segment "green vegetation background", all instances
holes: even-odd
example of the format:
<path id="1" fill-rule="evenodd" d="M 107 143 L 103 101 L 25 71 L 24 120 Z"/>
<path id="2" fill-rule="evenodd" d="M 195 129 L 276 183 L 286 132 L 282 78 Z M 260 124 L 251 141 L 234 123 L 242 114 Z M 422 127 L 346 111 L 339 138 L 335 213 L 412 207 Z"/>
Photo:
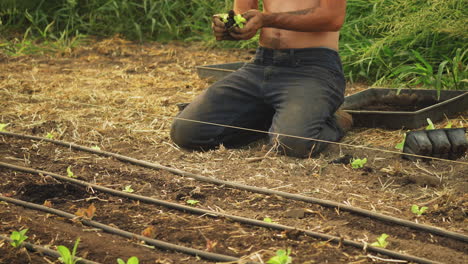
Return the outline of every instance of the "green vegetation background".
<path id="1" fill-rule="evenodd" d="M 340 51 L 348 81 L 366 81 L 375 85 L 422 87 L 442 89 L 467 89 L 467 76 L 468 40 L 467 35 L 468 13 L 466 0 L 347 0 L 347 18 L 341 34 Z M 139 41 L 168 41 L 172 40 L 201 41 L 208 46 L 250 48 L 256 47 L 256 39 L 245 42 L 216 42 L 211 34 L 211 16 L 216 13 L 227 12 L 232 6 L 232 0 L 35 0 L 0 0 L 0 52 L 10 56 L 68 49 L 80 44 L 88 36 L 109 37 L 117 34 L 129 39 Z"/>

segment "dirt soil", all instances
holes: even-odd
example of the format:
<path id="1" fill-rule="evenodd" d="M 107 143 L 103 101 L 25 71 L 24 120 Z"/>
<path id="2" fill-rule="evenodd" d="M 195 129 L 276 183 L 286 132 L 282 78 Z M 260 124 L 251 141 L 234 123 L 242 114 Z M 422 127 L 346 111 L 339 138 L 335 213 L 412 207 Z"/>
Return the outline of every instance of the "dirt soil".
<path id="1" fill-rule="evenodd" d="M 116 153 L 213 178 L 330 200 L 468 235 L 468 156 L 457 160 L 466 164 L 442 161 L 414 162 L 402 159 L 398 154 L 336 145 L 331 146 L 319 157 L 299 159 L 282 156 L 269 149 L 264 139 L 239 149 L 220 149 L 204 152 L 194 152 L 181 149 L 169 139 L 170 124 L 178 111 L 177 104 L 189 102 L 209 85 L 209 81 L 198 78 L 195 66 L 250 60 L 254 51 L 209 49 L 197 44 L 159 43 L 136 44 L 117 38 L 100 41 L 93 41 L 67 53 L 14 57 L 0 56 L 0 123 L 7 124 L 6 131 L 61 140 Z M 468 263 L 468 247 L 465 243 L 317 205 L 225 187 L 178 176 L 166 171 L 145 168 L 109 158 L 45 142 L 0 136 L 0 161 L 52 172 L 67 176 L 67 168 L 81 180 L 120 190 L 130 185 L 134 193 L 185 205 L 190 200 L 197 200 L 195 207 L 261 220 L 269 217 L 273 222 L 308 230 L 325 233 L 364 243 L 372 243 L 383 233 L 389 234 L 387 249 L 445 263 Z M 47 175 L 37 175 L 0 168 L 0 194 L 72 213 L 95 206 L 93 220 L 128 231 L 179 245 L 241 258 L 244 264 L 249 260 L 264 264 L 280 249 L 291 248 L 293 263 L 390 263 L 389 257 L 313 238 L 298 232 L 287 232 L 252 226 L 217 217 L 198 215 L 134 201 L 58 181 Z M 180 253 L 152 248 L 136 239 L 127 239 L 60 217 L 0 201 L 0 235 L 8 236 L 12 231 L 28 228 L 29 242 L 55 249 L 59 245 L 71 246 L 80 237 L 78 256 L 102 263 L 116 263 L 116 259 L 137 256 L 141 263 L 214 263 L 208 260 Z M 405 131 L 374 128 L 359 128 L 350 131 L 341 143 L 394 151 Z M 7 242 L 0 241 L 0 263 L 59 263 L 56 259 L 12 248 Z M 349 164 L 335 164 L 330 162 L 345 155 L 369 159 L 364 168 L 353 170 Z M 468 127 L 468 113 L 461 113 L 435 125 L 442 128 L 449 120 L 454 126 Z M 411 205 L 428 206 L 427 212 L 420 216 L 412 214 Z M 366 89 L 365 85 L 348 84 L 347 95 Z"/>

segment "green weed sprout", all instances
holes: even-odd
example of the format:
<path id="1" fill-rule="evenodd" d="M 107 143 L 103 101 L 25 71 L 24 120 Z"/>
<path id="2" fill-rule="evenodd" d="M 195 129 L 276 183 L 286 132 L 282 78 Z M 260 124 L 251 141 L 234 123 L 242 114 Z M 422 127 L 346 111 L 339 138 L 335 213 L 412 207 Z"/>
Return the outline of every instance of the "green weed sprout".
<path id="1" fill-rule="evenodd" d="M 57 247 L 57 251 L 58 251 L 61 257 L 59 257 L 59 259 L 62 263 L 67 264 L 75 264 L 81 258 L 75 258 L 78 245 L 80 241 L 80 238 L 78 238 L 75 242 L 72 252 L 65 246 L 61 245 Z"/>
<path id="2" fill-rule="evenodd" d="M 276 256 L 274 256 L 267 261 L 266 263 L 269 264 L 288 264 L 292 263 L 292 257 L 290 257 L 291 249 L 287 249 L 287 251 L 285 250 L 279 250 L 276 252 Z"/>
<path id="3" fill-rule="evenodd" d="M 119 258 L 117 259 L 117 263 L 120 264 L 139 264 L 139 259 L 137 257 L 134 256 L 130 257 L 127 261 L 126 263 L 124 260 L 123 260 Z"/>
<path id="4" fill-rule="evenodd" d="M 390 236 L 384 233 L 382 234 L 381 235 L 381 236 L 377 238 L 377 242 L 373 242 L 371 245 L 371 246 L 383 248 L 387 248 L 386 247 L 388 244 L 389 243 L 385 240 Z"/>
<path id="5" fill-rule="evenodd" d="M 449 129 L 453 127 L 452 121 L 449 121 L 445 127 L 443 128 Z"/>
<path id="6" fill-rule="evenodd" d="M 365 159 L 353 159 L 351 163 L 351 165 L 353 169 L 363 168 L 364 166 L 367 162 L 367 158 L 363 158 Z"/>
<path id="7" fill-rule="evenodd" d="M 265 222 L 269 223 L 273 223 L 272 219 L 268 217 L 266 217 L 262 220 Z"/>
<path id="8" fill-rule="evenodd" d="M 198 200 L 194 200 L 190 199 L 191 200 L 187 200 L 186 203 L 193 206 L 199 203 L 199 201 Z"/>
<path id="9" fill-rule="evenodd" d="M 102 149 L 98 146 L 92 146 L 91 148 L 95 150 L 100 150 Z"/>
<path id="10" fill-rule="evenodd" d="M 2 131 L 6 131 L 5 128 L 10 124 L 6 123 L 8 124 L 2 123 L 0 123 L 0 132 Z"/>
<path id="11" fill-rule="evenodd" d="M 10 240 L 11 238 L 12 242 L 10 242 L 11 245 L 16 248 L 20 247 L 24 241 L 29 237 L 25 235 L 28 230 L 29 229 L 22 229 L 24 230 L 17 231 L 13 231 L 10 236 Z"/>
<path id="12" fill-rule="evenodd" d="M 133 193 L 134 191 L 135 190 L 131 188 L 131 185 L 126 185 L 123 190 L 125 192 L 129 193 Z"/>
<path id="13" fill-rule="evenodd" d="M 75 176 L 71 169 L 71 166 L 68 166 L 66 172 L 67 170 L 67 176 L 71 178 L 77 178 L 77 176 Z"/>
<path id="14" fill-rule="evenodd" d="M 425 213 L 428 208 L 424 206 L 420 207 L 417 205 L 412 205 L 411 208 L 411 212 L 418 216 L 420 216 Z"/>

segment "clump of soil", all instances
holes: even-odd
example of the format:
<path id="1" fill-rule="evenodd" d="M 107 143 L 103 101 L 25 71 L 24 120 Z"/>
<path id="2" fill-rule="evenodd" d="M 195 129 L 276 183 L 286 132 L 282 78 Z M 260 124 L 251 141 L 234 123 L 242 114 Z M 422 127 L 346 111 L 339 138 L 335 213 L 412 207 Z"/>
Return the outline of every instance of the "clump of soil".
<path id="1" fill-rule="evenodd" d="M 360 106 L 357 110 L 385 111 L 416 111 L 422 109 L 440 102 L 433 96 L 419 96 L 415 93 L 403 94 L 397 94 L 394 92 L 389 92 L 388 94 L 381 97 L 374 98 L 367 103 Z"/>

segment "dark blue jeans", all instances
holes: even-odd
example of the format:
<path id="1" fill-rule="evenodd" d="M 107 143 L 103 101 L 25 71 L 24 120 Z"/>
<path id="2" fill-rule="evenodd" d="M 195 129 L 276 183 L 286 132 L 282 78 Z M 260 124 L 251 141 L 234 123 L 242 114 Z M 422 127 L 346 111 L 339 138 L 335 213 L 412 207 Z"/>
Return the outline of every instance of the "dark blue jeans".
<path id="1" fill-rule="evenodd" d="M 255 129 L 321 140 L 338 141 L 344 134 L 337 125 L 334 113 L 344 101 L 345 82 L 340 59 L 336 51 L 324 48 L 288 49 L 276 50 L 260 47 L 257 51 L 254 61 L 215 83 L 197 97 L 179 114 L 180 118 Z M 248 131 L 180 120 L 175 120 L 172 125 L 171 136 L 172 140 L 181 147 L 193 149 L 212 149 L 222 144 L 227 147 L 239 147 L 259 138 L 263 134 Z M 282 136 L 270 135 L 271 143 L 279 143 L 279 150 L 287 155 L 297 157 L 307 157 L 321 152 L 327 144 L 311 140 Z"/>

